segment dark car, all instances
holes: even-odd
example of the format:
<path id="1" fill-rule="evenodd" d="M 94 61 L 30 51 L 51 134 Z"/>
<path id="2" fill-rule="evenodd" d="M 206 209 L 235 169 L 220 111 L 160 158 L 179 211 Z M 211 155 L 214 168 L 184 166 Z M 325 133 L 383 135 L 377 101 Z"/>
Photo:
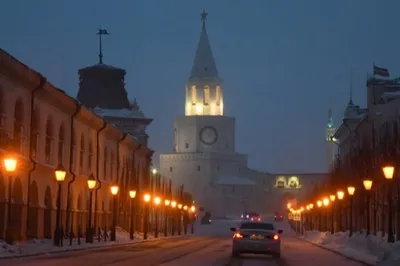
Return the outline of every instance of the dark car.
<path id="1" fill-rule="evenodd" d="M 201 224 L 211 224 L 211 214 L 210 212 L 206 212 L 202 218 L 201 219 Z"/>
<path id="2" fill-rule="evenodd" d="M 274 216 L 274 220 L 277 221 L 283 221 L 283 217 L 282 214 L 281 214 L 277 212 L 276 212 Z"/>
<path id="3" fill-rule="evenodd" d="M 244 220 L 257 221 L 261 221 L 261 215 L 259 213 L 253 212 L 246 212 L 242 214 L 241 217 Z"/>

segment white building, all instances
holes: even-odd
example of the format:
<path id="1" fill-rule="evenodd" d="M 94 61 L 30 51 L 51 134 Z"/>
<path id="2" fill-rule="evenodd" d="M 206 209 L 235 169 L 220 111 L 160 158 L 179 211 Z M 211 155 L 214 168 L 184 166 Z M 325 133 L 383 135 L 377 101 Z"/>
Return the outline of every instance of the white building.
<path id="1" fill-rule="evenodd" d="M 202 17 L 202 29 L 191 73 L 185 87 L 185 115 L 174 119 L 174 152 L 160 155 L 160 169 L 161 175 L 171 178 L 174 184 L 184 184 L 184 189 L 192 194 L 198 207 L 205 211 L 210 211 L 214 217 L 237 216 L 246 211 L 254 211 L 264 213 L 269 213 L 282 210 L 286 204 L 281 200 L 290 195 L 296 197 L 300 191 L 307 191 L 301 185 L 301 177 L 297 174 L 292 174 L 290 178 L 279 174 L 272 174 L 261 172 L 248 168 L 247 155 L 236 152 L 235 147 L 235 118 L 224 115 L 223 81 L 219 75 L 209 41 L 205 22 L 207 13 L 203 12 Z M 311 175 L 310 180 L 315 178 L 321 179 L 323 175 Z M 279 184 L 278 180 L 285 180 L 283 185 Z"/>

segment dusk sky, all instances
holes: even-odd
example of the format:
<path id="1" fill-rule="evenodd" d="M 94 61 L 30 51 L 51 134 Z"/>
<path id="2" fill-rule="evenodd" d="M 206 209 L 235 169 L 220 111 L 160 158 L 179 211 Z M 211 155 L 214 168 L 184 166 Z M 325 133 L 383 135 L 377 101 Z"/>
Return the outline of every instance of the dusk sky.
<path id="1" fill-rule="evenodd" d="M 148 130 L 151 148 L 157 151 L 156 158 L 160 152 L 171 152 L 173 145 L 173 117 L 184 114 L 184 86 L 190 73 L 201 28 L 200 13 L 204 8 L 208 12 L 207 29 L 220 75 L 224 80 L 224 99 L 225 115 L 236 116 L 236 151 L 249 154 L 249 166 L 270 172 L 326 172 L 326 151 L 324 137 L 329 105 L 332 106 L 336 125 L 340 124 L 349 96 L 350 70 L 353 74 L 354 102 L 365 107 L 366 73 L 372 71 L 373 60 L 379 66 L 389 68 L 391 76 L 400 75 L 399 51 L 400 47 L 399 11 L 400 0 L 287 0 L 283 1 L 257 0 L 240 1 L 236 0 L 127 0 L 105 1 L 2 0 L 0 15 L 0 47 L 47 77 L 50 82 L 75 97 L 78 89 L 77 69 L 98 63 L 98 40 L 96 33 L 100 25 L 112 33 L 104 38 L 104 63 L 127 69 L 126 88 L 132 100 L 135 96 L 145 114 L 154 119 Z"/>

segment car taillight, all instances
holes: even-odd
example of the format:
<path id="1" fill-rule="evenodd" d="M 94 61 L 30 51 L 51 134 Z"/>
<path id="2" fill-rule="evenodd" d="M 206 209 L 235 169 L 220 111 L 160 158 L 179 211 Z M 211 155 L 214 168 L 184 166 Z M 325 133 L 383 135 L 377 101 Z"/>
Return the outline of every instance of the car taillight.
<path id="1" fill-rule="evenodd" d="M 258 218 L 258 221 L 261 221 L 261 218 Z"/>
<path id="2" fill-rule="evenodd" d="M 274 240 L 279 240 L 279 235 L 275 234 L 273 237 Z"/>
<path id="3" fill-rule="evenodd" d="M 251 220 L 252 221 L 255 219 L 252 217 Z"/>
<path id="4" fill-rule="evenodd" d="M 235 233 L 233 237 L 234 238 L 243 238 L 243 235 L 239 233 Z"/>

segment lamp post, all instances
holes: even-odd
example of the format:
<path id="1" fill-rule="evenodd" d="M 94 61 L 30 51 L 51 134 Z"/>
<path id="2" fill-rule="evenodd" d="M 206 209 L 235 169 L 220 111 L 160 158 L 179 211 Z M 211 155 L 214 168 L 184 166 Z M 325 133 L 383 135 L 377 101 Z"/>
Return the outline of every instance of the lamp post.
<path id="1" fill-rule="evenodd" d="M 181 235 L 182 225 L 182 212 L 181 212 L 183 205 L 179 203 L 177 206 L 178 208 L 178 235 Z"/>
<path id="2" fill-rule="evenodd" d="M 144 200 L 147 204 L 145 205 L 144 222 L 144 240 L 146 240 L 148 236 L 149 215 L 149 207 L 150 209 L 149 203 L 151 199 L 151 195 L 149 194 L 145 194 L 144 196 Z"/>
<path id="3" fill-rule="evenodd" d="M 322 230 L 322 217 L 321 210 L 322 204 L 323 204 L 321 200 L 319 200 L 315 203 L 317 203 L 318 211 L 318 228 L 321 232 Z"/>
<path id="4" fill-rule="evenodd" d="M 159 217 L 159 208 L 158 208 L 161 202 L 161 198 L 159 197 L 155 197 L 154 201 L 155 207 L 156 205 L 155 214 L 155 238 L 158 238 L 158 234 L 159 228 L 158 230 L 159 225 L 158 227 Z"/>
<path id="5" fill-rule="evenodd" d="M 58 184 L 57 201 L 56 205 L 57 209 L 56 216 L 56 222 L 54 236 L 54 245 L 59 246 L 61 246 L 61 237 L 62 239 L 60 223 L 61 215 L 61 196 L 62 184 L 65 179 L 66 175 L 66 171 L 62 165 L 60 164 L 55 170 L 55 177 Z"/>
<path id="6" fill-rule="evenodd" d="M 365 190 L 366 188 L 367 196 L 367 205 L 366 203 L 367 211 L 367 230 L 366 235 L 368 236 L 370 233 L 370 191 L 372 187 L 373 183 L 373 181 L 369 179 L 365 179 L 364 181 L 363 179 L 363 183 Z"/>
<path id="7" fill-rule="evenodd" d="M 334 234 L 335 230 L 334 229 L 334 220 L 335 220 L 334 218 L 335 214 L 334 210 L 334 206 L 333 204 L 336 198 L 336 195 L 332 194 L 331 196 L 330 194 L 330 201 L 332 202 L 331 213 L 331 234 Z"/>
<path id="8" fill-rule="evenodd" d="M 134 200 L 136 196 L 136 190 L 131 189 L 129 192 L 131 212 L 130 219 L 130 239 L 133 240 L 134 238 L 134 233 L 135 229 L 134 222 L 134 212 L 135 214 L 134 205 Z"/>
<path id="9" fill-rule="evenodd" d="M 93 191 L 95 188 L 97 184 L 97 182 L 92 173 L 88 178 L 87 182 L 89 191 L 89 202 L 88 225 L 86 229 L 86 243 L 93 243 L 93 236 L 92 217 L 92 207 L 93 195 Z"/>
<path id="10" fill-rule="evenodd" d="M 348 193 L 350 196 L 350 218 L 349 233 L 349 237 L 351 237 L 353 233 L 353 196 L 355 192 L 355 187 L 351 186 L 348 186 L 347 189 Z"/>
<path id="11" fill-rule="evenodd" d="M 382 167 L 385 179 L 389 181 L 388 186 L 387 200 L 388 202 L 388 243 L 394 243 L 395 238 L 394 240 L 393 223 L 393 207 L 392 188 L 392 184 L 391 180 L 393 179 L 395 167 L 391 165 L 387 165 L 387 166 Z"/>
<path id="12" fill-rule="evenodd" d="M 171 208 L 174 209 L 172 212 L 171 218 L 172 218 L 171 224 L 172 222 L 172 227 L 171 232 L 173 237 L 175 234 L 175 230 L 176 224 L 175 217 L 176 219 L 175 215 L 175 208 L 177 207 L 177 203 L 176 201 L 172 201 L 171 204 Z"/>
<path id="13" fill-rule="evenodd" d="M 113 197 L 113 211 L 112 224 L 112 228 L 110 240 L 112 241 L 116 241 L 116 227 L 117 205 L 117 195 L 119 191 L 119 186 L 116 184 L 115 184 L 111 186 L 111 193 Z"/>
<path id="14" fill-rule="evenodd" d="M 195 206 L 191 206 L 190 210 L 191 210 L 192 215 L 191 224 L 191 234 L 194 234 L 194 230 L 195 214 L 195 210 L 196 210 Z"/>
<path id="15" fill-rule="evenodd" d="M 340 191 L 337 191 L 337 197 L 339 201 L 338 204 L 338 210 L 339 218 L 338 216 L 339 224 L 339 230 L 341 233 L 342 229 L 342 201 L 344 197 L 344 192 L 342 190 L 338 190 Z"/>
<path id="16" fill-rule="evenodd" d="M 12 207 L 11 203 L 12 199 L 12 184 L 13 182 L 12 177 L 17 168 L 17 158 L 10 154 L 4 158 L 4 167 L 9 177 L 8 188 L 8 195 L 7 216 L 7 224 L 6 237 L 6 241 L 8 244 L 12 244 L 12 229 L 11 231 L 12 223 L 11 215 L 12 213 Z"/>
<path id="17" fill-rule="evenodd" d="M 166 199 L 164 202 L 165 207 L 164 208 L 165 212 L 164 225 L 164 237 L 166 237 L 168 233 L 168 215 L 169 217 L 168 207 L 169 207 L 171 202 L 169 202 L 171 201 Z"/>
<path id="18" fill-rule="evenodd" d="M 328 211 L 327 207 L 328 207 L 330 203 L 329 198 L 324 198 L 323 201 L 323 206 L 326 207 L 325 210 L 325 231 L 329 230 L 328 229 Z"/>

